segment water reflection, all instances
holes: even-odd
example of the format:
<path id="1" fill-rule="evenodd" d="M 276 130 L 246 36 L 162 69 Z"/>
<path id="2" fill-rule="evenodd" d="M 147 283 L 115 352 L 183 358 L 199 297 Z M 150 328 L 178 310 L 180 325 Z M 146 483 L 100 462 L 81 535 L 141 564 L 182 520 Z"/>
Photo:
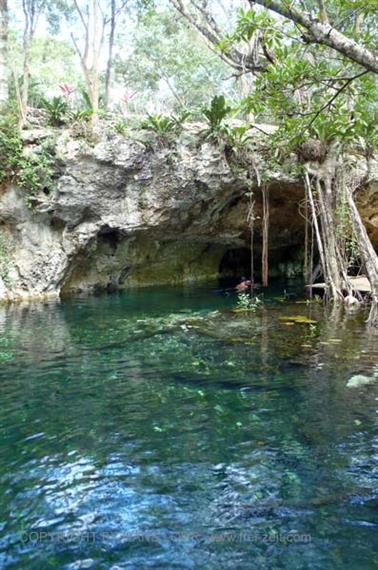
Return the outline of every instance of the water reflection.
<path id="1" fill-rule="evenodd" d="M 356 390 L 346 389 L 346 380 L 357 372 L 369 373 L 378 361 L 377 336 L 366 333 L 362 315 L 328 314 L 322 305 L 267 300 L 263 308 L 254 314 L 230 312 L 235 299 L 214 296 L 210 290 L 171 290 L 136 292 L 118 296 L 1 308 L 1 351 L 8 353 L 0 368 L 0 459 L 1 567 L 10 568 L 231 568 L 375 568 L 377 486 L 376 385 Z M 299 315 L 317 321 L 316 325 L 287 323 L 283 317 Z M 311 536 L 311 540 L 287 544 L 289 533 Z"/>

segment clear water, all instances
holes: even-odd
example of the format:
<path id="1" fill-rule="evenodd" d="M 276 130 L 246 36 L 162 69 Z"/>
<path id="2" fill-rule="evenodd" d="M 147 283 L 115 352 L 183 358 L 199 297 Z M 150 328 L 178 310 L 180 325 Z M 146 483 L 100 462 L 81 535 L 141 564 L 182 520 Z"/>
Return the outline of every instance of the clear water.
<path id="1" fill-rule="evenodd" d="M 172 569 L 369 569 L 378 568 L 377 387 L 347 388 L 346 381 L 354 373 L 370 374 L 378 359 L 378 337 L 365 331 L 362 315 L 328 314 L 322 306 L 271 298 L 255 313 L 232 313 L 235 297 L 216 295 L 211 287 L 201 288 L 152 290 L 42 304 L 0 308 L 0 568 L 32 569 L 138 569 L 151 568 Z M 278 319 L 284 315 L 306 315 L 317 321 L 318 325 L 288 325 Z"/>

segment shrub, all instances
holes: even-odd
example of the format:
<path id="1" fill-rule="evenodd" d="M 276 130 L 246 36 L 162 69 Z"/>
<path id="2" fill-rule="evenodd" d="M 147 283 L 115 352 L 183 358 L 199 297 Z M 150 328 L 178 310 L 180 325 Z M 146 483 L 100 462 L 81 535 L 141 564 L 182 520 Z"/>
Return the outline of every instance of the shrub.
<path id="1" fill-rule="evenodd" d="M 54 161 L 53 157 L 47 145 L 42 145 L 37 152 L 30 155 L 25 155 L 16 116 L 12 115 L 4 116 L 0 121 L 0 184 L 9 182 L 14 183 L 31 195 L 36 194 L 41 188 L 51 190 L 53 185 L 53 170 L 52 168 Z"/>

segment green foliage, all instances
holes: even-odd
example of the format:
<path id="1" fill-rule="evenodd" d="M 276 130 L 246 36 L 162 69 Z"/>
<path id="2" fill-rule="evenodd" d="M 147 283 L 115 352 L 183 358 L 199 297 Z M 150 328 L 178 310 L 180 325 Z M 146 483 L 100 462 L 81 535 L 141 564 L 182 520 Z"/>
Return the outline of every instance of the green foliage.
<path id="1" fill-rule="evenodd" d="M 274 123 L 278 128 L 268 144 L 274 151 L 276 161 L 286 157 L 308 139 L 318 140 L 328 145 L 337 140 L 346 148 L 358 145 L 371 154 L 378 145 L 378 132 L 376 125 L 378 114 L 378 86 L 376 76 L 369 74 L 346 58 L 336 57 L 334 52 L 325 46 L 303 42 L 303 36 L 291 22 L 273 18 L 265 11 L 248 10 L 240 12 L 235 30 L 219 46 L 222 51 L 227 52 L 233 47 L 250 42 L 257 32 L 260 39 L 262 51 L 257 62 L 264 67 L 264 72 L 257 75 L 253 91 L 241 103 L 241 112 L 253 114 L 256 122 Z M 337 21 L 340 31 L 355 38 L 356 11 L 351 11 L 351 6 L 355 7 L 358 0 L 331 0 L 326 4 L 331 21 Z M 357 41 L 373 50 L 375 21 L 369 2 L 362 2 L 358 9 L 366 14 Z M 310 2 L 300 5 L 294 0 L 295 7 L 311 11 L 314 17 L 318 17 L 318 6 Z"/>
<path id="2" fill-rule="evenodd" d="M 118 120 L 114 125 L 114 129 L 116 133 L 123 136 L 126 133 L 128 125 L 127 124 L 124 120 Z"/>
<path id="3" fill-rule="evenodd" d="M 157 114 L 155 115 L 150 115 L 141 123 L 141 128 L 154 131 L 155 132 L 162 137 L 167 137 L 171 133 L 175 133 L 177 134 L 181 131 L 183 124 L 190 114 L 190 113 L 186 111 L 179 114 L 181 115 L 175 116 L 176 115 L 169 116 Z"/>
<path id="4" fill-rule="evenodd" d="M 243 292 L 238 292 L 236 307 L 236 311 L 250 311 L 254 312 L 255 310 L 261 306 L 262 302 L 259 297 L 251 297 L 249 293 Z"/>
<path id="5" fill-rule="evenodd" d="M 58 86 L 64 83 L 70 84 L 77 90 L 83 82 L 77 62 L 77 55 L 68 37 L 66 40 L 58 39 L 52 35 L 47 36 L 44 32 L 42 38 L 37 31 L 31 43 L 29 67 L 30 73 L 29 96 L 29 104 L 34 107 L 40 107 L 42 97 L 50 97 L 50 94 L 57 93 Z M 9 49 L 12 67 L 19 79 L 19 84 L 21 87 L 22 79 L 23 53 L 22 38 L 22 31 L 18 29 L 15 21 L 11 19 L 9 33 Z M 12 81 L 12 91 L 14 86 Z M 17 9 L 15 7 L 15 16 Z"/>
<path id="6" fill-rule="evenodd" d="M 71 117 L 72 121 L 88 121 L 93 117 L 93 113 L 92 109 L 82 109 L 80 110 L 74 111 L 71 113 Z"/>
<path id="7" fill-rule="evenodd" d="M 154 115 L 149 115 L 142 123 L 141 128 L 151 130 L 161 135 L 164 135 L 175 130 L 176 123 L 172 117 L 164 116 L 159 114 Z"/>
<path id="8" fill-rule="evenodd" d="M 210 129 L 215 130 L 219 128 L 222 122 L 227 115 L 229 115 L 232 110 L 232 108 L 226 105 L 226 101 L 224 95 L 216 95 L 211 101 L 210 107 L 205 107 L 202 109 L 202 113 L 208 122 Z"/>
<path id="9" fill-rule="evenodd" d="M 93 114 L 93 112 L 92 103 L 89 95 L 87 90 L 81 87 L 80 92 L 81 99 L 80 104 L 80 108 L 82 112 L 85 112 Z M 103 94 L 100 94 L 98 103 L 100 109 L 104 107 L 104 98 Z"/>
<path id="10" fill-rule="evenodd" d="M 120 50 L 115 60 L 115 72 L 119 83 L 126 85 L 129 92 L 135 94 L 128 106 L 128 111 L 142 113 L 146 112 L 168 114 L 172 111 L 176 113 L 183 108 L 198 108 L 205 104 L 210 98 L 218 93 L 220 85 L 232 92 L 235 83 L 229 79 L 230 71 L 227 65 L 209 49 L 199 34 L 185 23 L 181 18 L 177 18 L 172 10 L 162 7 L 146 12 L 139 21 L 130 40 L 130 30 L 126 30 L 124 39 L 120 30 L 120 42 L 132 42 L 133 49 L 126 58 Z"/>
<path id="11" fill-rule="evenodd" d="M 278 45 L 283 36 L 282 30 L 278 29 L 276 20 L 263 11 L 259 12 L 251 9 L 247 10 L 241 9 L 238 15 L 237 25 L 233 33 L 226 35 L 217 46 L 223 52 L 227 53 L 233 45 L 242 42 L 249 43 L 256 31 L 259 31 L 262 43 L 273 51 Z"/>
<path id="12" fill-rule="evenodd" d="M 222 124 L 225 118 L 232 112 L 232 108 L 226 104 L 226 101 L 224 95 L 217 95 L 212 99 L 209 107 L 202 107 L 202 114 L 205 118 L 208 124 L 208 128 L 205 132 L 206 138 L 218 140 L 221 139 L 225 132 Z"/>
<path id="13" fill-rule="evenodd" d="M 82 104 L 83 110 L 92 112 L 92 104 L 88 93 L 83 87 L 80 91 L 81 96 L 82 100 Z"/>
<path id="14" fill-rule="evenodd" d="M 49 191 L 53 188 L 53 166 L 54 160 L 49 148 L 46 144 L 41 146 L 36 153 L 25 154 L 17 122 L 17 118 L 13 115 L 6 115 L 0 121 L 0 162 L 1 166 L 0 175 L 0 184 L 9 182 L 17 185 L 29 195 L 35 194 L 42 189 Z"/>
<path id="15" fill-rule="evenodd" d="M 254 138 L 250 133 L 250 125 L 246 124 L 232 127 L 228 125 L 224 125 L 222 128 L 221 133 L 223 137 L 229 146 L 235 150 L 245 149 L 249 147 Z"/>
<path id="16" fill-rule="evenodd" d="M 41 107 L 47 111 L 49 115 L 49 123 L 53 126 L 60 126 L 64 125 L 67 121 L 68 117 L 68 103 L 63 97 L 59 96 L 55 96 L 49 100 L 45 98 L 41 100 Z"/>

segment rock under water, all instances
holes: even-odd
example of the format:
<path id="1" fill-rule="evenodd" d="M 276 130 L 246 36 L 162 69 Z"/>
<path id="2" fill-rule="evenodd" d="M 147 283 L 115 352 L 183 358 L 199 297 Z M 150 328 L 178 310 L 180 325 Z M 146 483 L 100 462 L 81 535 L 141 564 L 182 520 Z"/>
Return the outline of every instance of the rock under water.
<path id="1" fill-rule="evenodd" d="M 356 375 L 350 378 L 347 383 L 347 387 L 352 388 L 357 388 L 374 384 L 377 380 L 374 376 Z"/>

